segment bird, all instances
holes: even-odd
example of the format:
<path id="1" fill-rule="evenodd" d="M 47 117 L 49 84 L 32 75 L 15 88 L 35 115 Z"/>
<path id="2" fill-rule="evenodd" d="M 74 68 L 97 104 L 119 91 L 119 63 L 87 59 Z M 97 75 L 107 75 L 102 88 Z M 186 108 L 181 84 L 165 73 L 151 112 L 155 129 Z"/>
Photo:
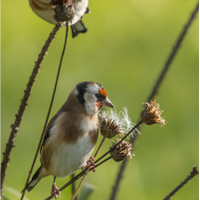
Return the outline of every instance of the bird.
<path id="1" fill-rule="evenodd" d="M 73 5 L 73 10 L 72 8 L 73 13 L 72 17 L 68 22 L 68 26 L 71 26 L 72 34 L 73 39 L 75 37 L 80 33 L 86 33 L 88 29 L 85 26 L 82 20 L 83 15 L 89 13 L 90 11 L 88 7 L 88 0 L 29 0 L 29 4 L 32 9 L 34 13 L 44 20 L 50 23 L 55 25 L 58 21 L 55 18 L 55 7 L 58 5 L 68 4 Z"/>
<path id="2" fill-rule="evenodd" d="M 26 190 L 31 191 L 40 180 L 46 176 L 53 175 L 54 179 L 51 192 L 51 196 L 57 198 L 61 194 L 55 183 L 57 177 L 66 177 L 73 173 L 80 168 L 84 169 L 88 165 L 98 137 L 99 124 L 98 113 L 103 106 L 114 108 L 113 103 L 109 99 L 103 86 L 96 82 L 87 81 L 77 84 L 76 86 L 70 93 L 66 101 L 56 114 L 52 118 L 49 122 L 45 131 L 45 135 L 41 147 L 41 155 L 40 159 L 41 165 L 35 173 L 25 189 Z"/>

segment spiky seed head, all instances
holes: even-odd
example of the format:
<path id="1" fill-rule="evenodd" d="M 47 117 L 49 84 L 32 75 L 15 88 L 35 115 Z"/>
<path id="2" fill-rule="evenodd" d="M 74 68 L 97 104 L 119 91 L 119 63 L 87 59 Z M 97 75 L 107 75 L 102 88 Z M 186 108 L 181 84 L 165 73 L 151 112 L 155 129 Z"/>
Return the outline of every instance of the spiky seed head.
<path id="1" fill-rule="evenodd" d="M 166 120 L 161 117 L 161 115 L 163 111 L 159 109 L 159 104 L 155 102 L 155 99 L 154 101 L 146 102 L 143 103 L 145 106 L 144 110 L 141 113 L 141 121 L 146 124 L 149 125 L 151 125 L 157 123 L 163 125 L 167 124 L 166 123 Z"/>
<path id="2" fill-rule="evenodd" d="M 100 130 L 102 135 L 106 138 L 111 138 L 115 136 L 116 135 L 121 134 L 121 129 L 119 125 L 119 124 L 116 123 L 116 121 L 110 118 L 106 117 L 102 118 L 100 118 Z"/>
<path id="3" fill-rule="evenodd" d="M 111 138 L 115 136 L 116 135 L 118 135 L 122 137 L 124 134 L 126 132 L 133 127 L 133 122 L 132 124 L 131 120 L 128 115 L 128 111 L 127 108 L 124 108 L 123 111 L 120 111 L 119 114 L 115 111 L 110 110 L 107 112 L 104 110 L 99 114 L 100 126 L 101 133 L 104 137 L 109 138 Z"/>
<path id="4" fill-rule="evenodd" d="M 117 143 L 115 142 L 112 143 L 114 144 L 110 147 L 111 151 L 110 154 L 114 161 L 119 162 L 127 158 L 131 159 L 133 154 L 131 154 L 131 150 L 133 149 L 132 144 L 128 142 L 123 140 L 122 142 L 118 144 L 114 149 L 114 146 L 120 141 L 118 138 Z"/>

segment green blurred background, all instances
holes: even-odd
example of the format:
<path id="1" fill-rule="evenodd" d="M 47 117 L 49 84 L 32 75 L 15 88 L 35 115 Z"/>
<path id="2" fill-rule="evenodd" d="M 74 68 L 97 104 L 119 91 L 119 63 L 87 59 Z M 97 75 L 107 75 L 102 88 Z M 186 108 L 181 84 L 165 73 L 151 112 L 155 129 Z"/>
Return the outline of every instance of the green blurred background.
<path id="1" fill-rule="evenodd" d="M 119 111 L 126 106 L 133 122 L 137 122 L 139 114 L 142 108 L 142 102 L 146 101 L 155 82 L 169 54 L 176 39 L 197 3 L 197 0 L 171 0 L 165 1 L 153 0 L 149 1 L 145 0 L 139 1 L 130 0 L 124 1 L 89 1 L 91 13 L 82 19 L 89 30 L 86 34 L 82 34 L 73 40 L 70 33 L 55 100 L 52 111 L 51 116 L 59 109 L 66 99 L 69 93 L 76 84 L 82 81 L 96 81 L 102 84 L 106 89 L 109 97 Z M 131 159 L 125 172 L 119 193 L 118 199 L 126 199 L 149 200 L 162 199 L 190 173 L 194 164 L 198 166 L 199 158 L 199 132 L 198 128 L 199 116 L 198 82 L 199 74 L 198 64 L 199 60 L 198 47 L 199 42 L 198 33 L 199 20 L 197 16 L 182 45 L 161 87 L 156 99 L 164 113 L 163 114 L 168 123 L 161 129 L 159 125 L 143 126 L 141 134 L 137 141 L 133 152 L 136 156 Z M 10 126 L 14 121 L 25 88 L 39 53 L 53 26 L 44 21 L 34 14 L 29 6 L 28 1 L 2 1 L 2 36 L 1 73 L 1 148 L 3 152 L 11 130 Z M 37 78 L 15 142 L 16 147 L 12 150 L 10 163 L 7 172 L 4 194 L 10 199 L 19 199 L 17 192 L 23 189 L 36 150 L 46 117 L 65 36 L 65 28 L 61 28 L 47 54 Z M 109 198 L 120 164 L 110 160 L 88 176 L 87 182 L 95 186 L 95 190 L 90 199 L 100 200 Z M 49 196 L 53 179 L 52 177 L 46 177 L 29 193 L 25 193 L 28 200 L 42 199 Z M 176 200 L 198 199 L 198 192 L 199 186 L 198 177 L 195 177 L 171 199 Z M 60 199 L 71 199 L 71 187 L 62 192 Z M 112 141 L 107 140 L 101 150 L 100 155 L 108 149 Z M 60 187 L 70 179 L 68 178 L 59 178 L 56 185 Z M 39 167 L 39 157 L 33 171 Z"/>

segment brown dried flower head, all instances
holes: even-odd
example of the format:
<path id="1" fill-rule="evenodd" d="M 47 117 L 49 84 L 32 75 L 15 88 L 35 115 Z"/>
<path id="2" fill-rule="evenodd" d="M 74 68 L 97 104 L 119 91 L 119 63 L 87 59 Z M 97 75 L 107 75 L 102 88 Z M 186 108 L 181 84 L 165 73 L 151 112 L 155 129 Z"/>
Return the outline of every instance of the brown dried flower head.
<path id="1" fill-rule="evenodd" d="M 123 140 L 122 142 L 118 144 L 114 149 L 114 146 L 120 141 L 118 138 L 117 143 L 115 142 L 112 143 L 114 144 L 110 147 L 111 151 L 110 154 L 114 161 L 115 160 L 117 162 L 119 162 L 127 158 L 131 159 L 133 154 L 131 154 L 131 150 L 133 149 L 132 144 L 128 142 Z"/>
<path id="2" fill-rule="evenodd" d="M 112 111 L 108 112 L 102 111 L 99 116 L 100 122 L 100 130 L 102 135 L 107 138 L 111 138 L 117 135 L 122 136 L 125 132 L 133 127 L 132 123 L 128 115 L 128 112 L 126 108 L 124 108 L 124 111 L 120 111 L 118 115 L 117 112 Z"/>
<path id="3" fill-rule="evenodd" d="M 115 136 L 116 135 L 121 134 L 121 129 L 119 125 L 119 124 L 116 123 L 116 121 L 110 118 L 101 118 L 100 123 L 101 123 L 100 130 L 102 135 L 107 138 L 111 138 Z"/>
<path id="4" fill-rule="evenodd" d="M 145 107 L 141 114 L 141 121 L 146 124 L 149 125 L 157 123 L 163 125 L 167 124 L 166 123 L 166 120 L 161 117 L 161 115 L 163 111 L 160 110 L 159 105 L 159 104 L 155 102 L 155 99 L 154 101 L 146 102 L 142 103 L 146 106 Z"/>

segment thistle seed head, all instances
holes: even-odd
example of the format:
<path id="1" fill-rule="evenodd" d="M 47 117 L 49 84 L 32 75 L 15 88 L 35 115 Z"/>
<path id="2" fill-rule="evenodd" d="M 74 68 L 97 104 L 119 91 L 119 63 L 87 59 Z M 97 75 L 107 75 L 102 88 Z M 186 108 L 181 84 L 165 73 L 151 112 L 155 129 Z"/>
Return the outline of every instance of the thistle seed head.
<path id="1" fill-rule="evenodd" d="M 161 117 L 161 115 L 163 111 L 159 109 L 159 104 L 155 102 L 155 99 L 154 101 L 146 102 L 142 103 L 146 106 L 145 107 L 141 114 L 141 121 L 146 124 L 149 125 L 151 125 L 157 123 L 163 125 L 167 124 L 166 123 L 166 120 Z"/>
<path id="2" fill-rule="evenodd" d="M 126 108 L 124 108 L 124 111 L 119 112 L 119 114 L 113 111 L 108 112 L 102 111 L 99 116 L 100 122 L 100 127 L 101 133 L 104 137 L 109 138 L 111 138 L 115 136 L 116 135 L 123 136 L 125 132 L 126 132 L 133 127 L 133 125 L 128 115 L 128 112 Z"/>
<path id="3" fill-rule="evenodd" d="M 100 123 L 101 124 L 100 129 L 102 135 L 106 138 L 111 138 L 115 136 L 116 135 L 121 134 L 121 129 L 119 125 L 119 124 L 116 123 L 116 121 L 110 118 L 101 118 Z"/>
<path id="4" fill-rule="evenodd" d="M 117 162 L 119 162 L 127 158 L 131 159 L 133 154 L 131 154 L 131 150 L 133 149 L 132 144 L 128 142 L 123 140 L 122 142 L 118 144 L 114 149 L 114 146 L 120 141 L 118 138 L 117 143 L 115 142 L 112 143 L 114 144 L 110 147 L 111 151 L 110 154 L 114 161 L 115 160 Z"/>

